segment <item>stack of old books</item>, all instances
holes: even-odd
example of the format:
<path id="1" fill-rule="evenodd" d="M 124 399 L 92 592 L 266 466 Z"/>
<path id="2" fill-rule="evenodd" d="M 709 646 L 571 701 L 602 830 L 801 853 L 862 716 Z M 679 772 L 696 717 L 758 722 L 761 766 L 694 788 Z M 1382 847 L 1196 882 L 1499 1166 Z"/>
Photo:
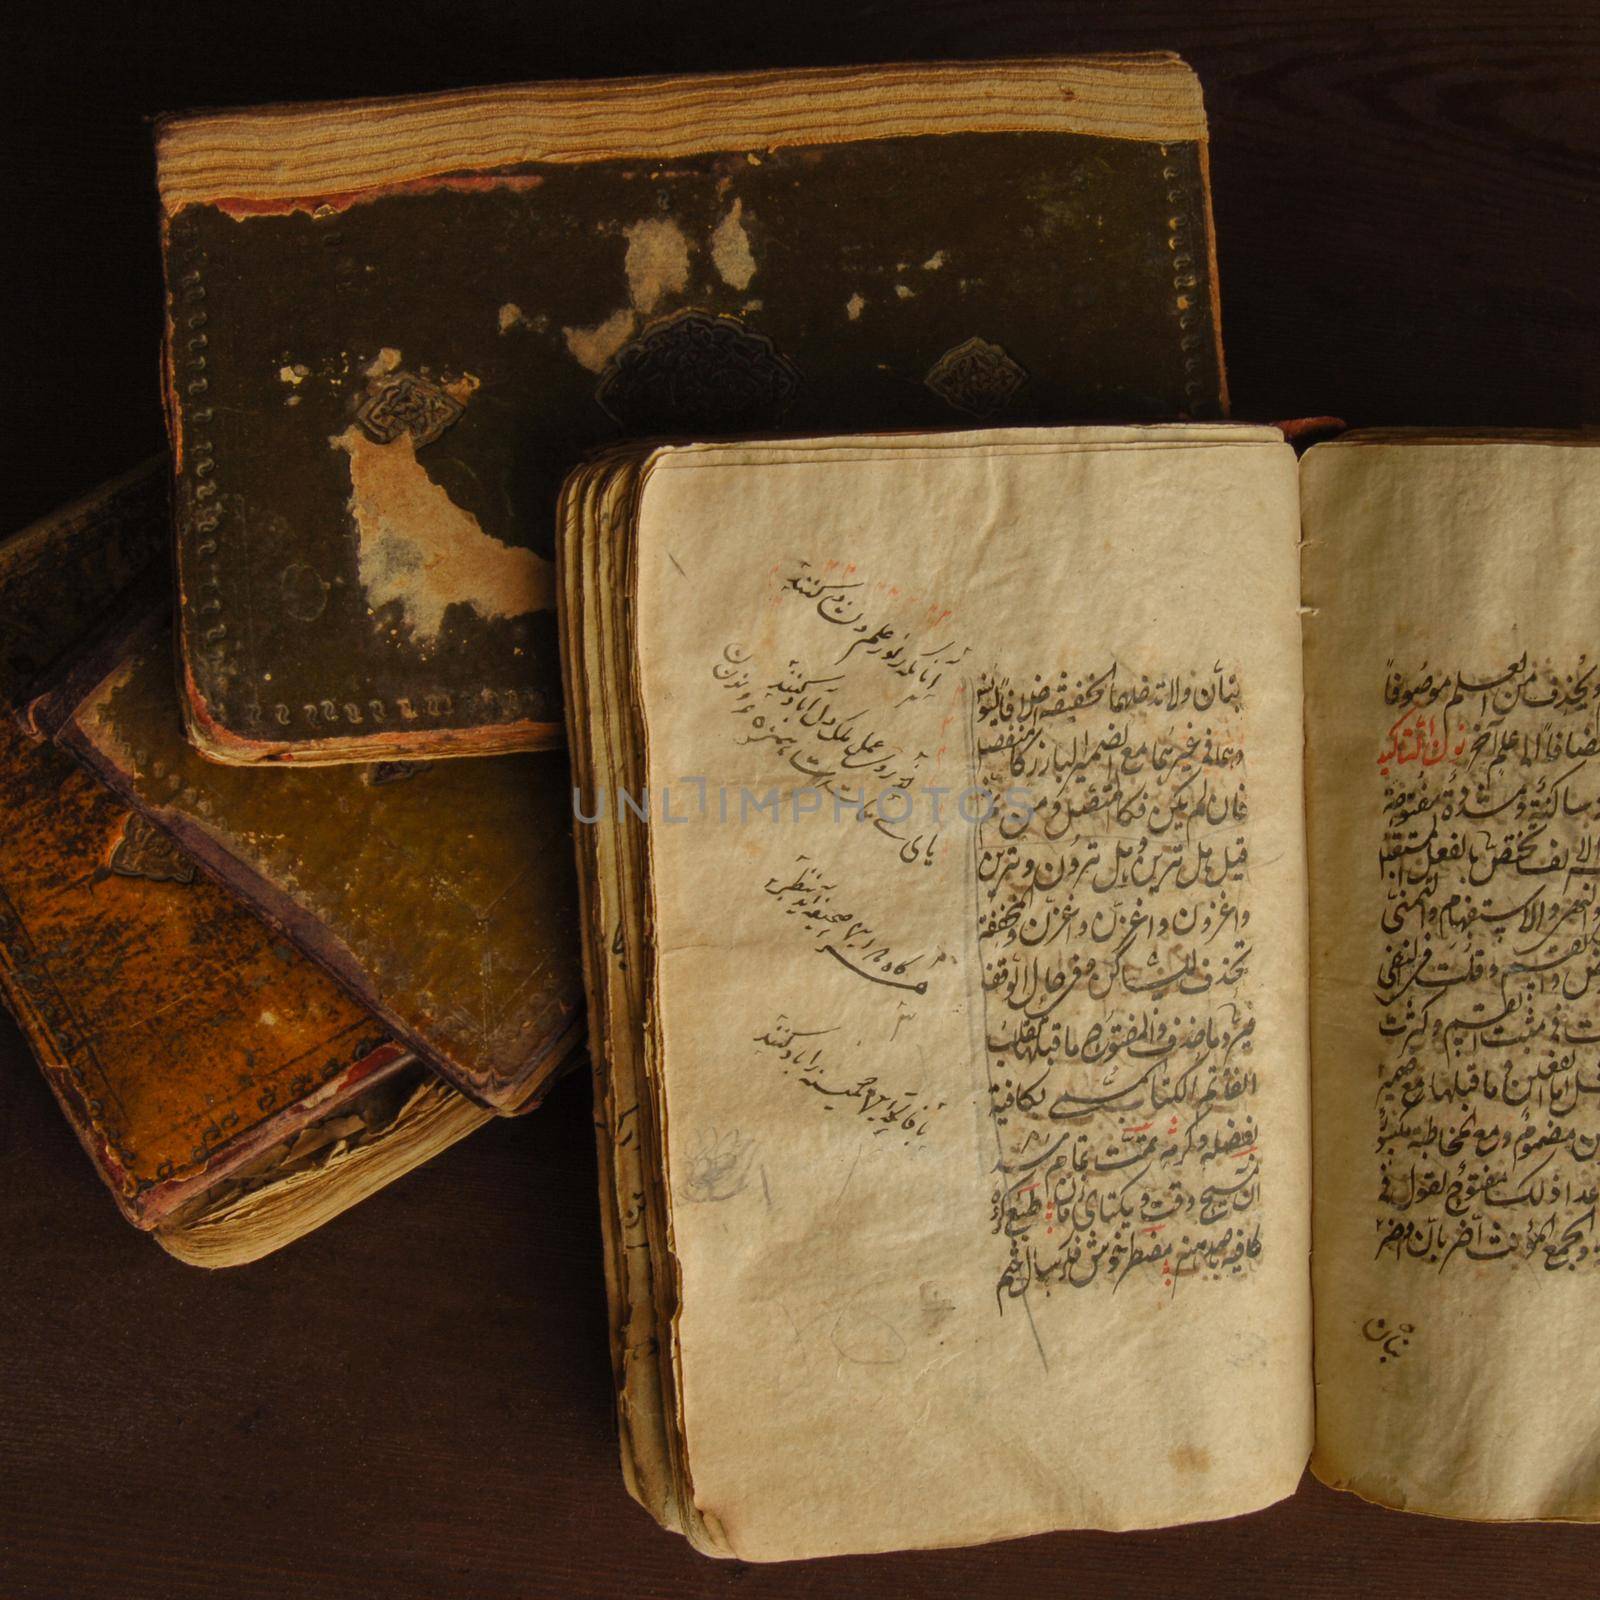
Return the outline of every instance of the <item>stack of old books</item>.
<path id="1" fill-rule="evenodd" d="M 170 454 L 1 545 L 0 980 L 60 1102 L 125 1216 L 187 1262 L 241 1264 L 312 1229 L 495 1116 L 525 1113 L 589 1043 L 624 1472 L 635 1496 L 704 1551 L 758 1559 L 1223 1517 L 1291 1493 L 1312 1447 L 1324 1477 L 1390 1503 L 1478 1518 L 1597 1514 L 1600 1276 L 1600 674 L 1596 674 L 1598 457 L 1577 438 L 1355 435 L 1298 460 L 1278 429 L 1227 424 L 1203 112 L 1195 77 L 1173 56 L 1123 56 L 539 86 L 169 118 L 158 127 Z"/>

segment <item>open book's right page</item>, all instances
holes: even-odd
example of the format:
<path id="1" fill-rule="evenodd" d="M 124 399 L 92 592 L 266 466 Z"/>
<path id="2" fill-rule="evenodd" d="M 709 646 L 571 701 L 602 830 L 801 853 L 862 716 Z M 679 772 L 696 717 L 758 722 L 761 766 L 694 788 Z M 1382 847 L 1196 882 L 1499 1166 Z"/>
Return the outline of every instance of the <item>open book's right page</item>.
<path id="1" fill-rule="evenodd" d="M 1472 1519 L 1595 1518 L 1600 1510 L 1600 702 L 1600 453 L 1592 440 L 1388 435 L 1317 447 L 1302 462 L 1315 1142 L 1314 1269 L 1318 1477 L 1390 1506 Z"/>

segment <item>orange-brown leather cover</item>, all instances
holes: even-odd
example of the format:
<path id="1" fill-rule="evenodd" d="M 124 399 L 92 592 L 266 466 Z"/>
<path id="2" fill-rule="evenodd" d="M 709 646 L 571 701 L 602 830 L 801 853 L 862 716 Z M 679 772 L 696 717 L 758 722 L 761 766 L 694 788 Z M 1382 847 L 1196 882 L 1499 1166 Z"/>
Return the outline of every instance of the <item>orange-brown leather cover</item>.
<path id="1" fill-rule="evenodd" d="M 0 695 L 8 713 L 0 718 L 0 987 L 65 1111 L 125 1216 L 147 1229 L 265 1148 L 409 1063 L 410 1057 L 324 975 L 197 869 L 156 829 L 56 747 L 30 739 L 11 713 L 34 673 L 49 667 L 93 628 L 167 539 L 166 463 L 160 462 L 0 544 Z"/>

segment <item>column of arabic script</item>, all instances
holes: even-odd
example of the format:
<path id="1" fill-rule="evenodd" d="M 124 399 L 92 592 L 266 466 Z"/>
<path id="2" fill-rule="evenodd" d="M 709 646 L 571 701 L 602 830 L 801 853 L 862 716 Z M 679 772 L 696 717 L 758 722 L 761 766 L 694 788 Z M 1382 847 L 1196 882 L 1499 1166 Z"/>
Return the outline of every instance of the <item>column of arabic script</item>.
<path id="1" fill-rule="evenodd" d="M 1524 657 L 1488 670 L 1390 670 L 1385 691 L 1389 725 L 1378 752 L 1385 822 L 1380 851 L 1383 944 L 1375 991 L 1381 1010 L 1375 1133 L 1379 1168 L 1375 1253 L 1444 1270 L 1474 1262 L 1527 1262 L 1548 1271 L 1592 1270 L 1600 1258 L 1596 1226 L 1600 1173 L 1600 672 L 1592 659 L 1539 664 Z"/>
<path id="2" fill-rule="evenodd" d="M 975 738 L 979 781 L 1009 801 L 981 826 L 975 864 L 991 1111 L 998 1143 L 992 1217 L 1005 1251 L 996 1289 L 1001 1305 L 1034 1289 L 1116 1287 L 1135 1273 L 1173 1290 L 1186 1279 L 1235 1277 L 1253 1269 L 1261 1253 L 1260 1178 L 1250 971 L 1249 834 L 1241 687 L 1232 670 L 1137 672 L 1112 662 L 1091 672 L 1021 683 L 992 675 L 975 685 Z"/>

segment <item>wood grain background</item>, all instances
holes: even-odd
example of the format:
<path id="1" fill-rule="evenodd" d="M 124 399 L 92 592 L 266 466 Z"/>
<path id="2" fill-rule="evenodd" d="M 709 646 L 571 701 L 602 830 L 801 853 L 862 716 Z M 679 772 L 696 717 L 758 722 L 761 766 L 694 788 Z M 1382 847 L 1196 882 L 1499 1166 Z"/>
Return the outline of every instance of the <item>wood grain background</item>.
<path id="1" fill-rule="evenodd" d="M 760 1568 L 705 1561 L 653 1525 L 622 1491 L 611 1424 L 587 1083 L 569 1079 L 534 1117 L 495 1125 L 278 1258 L 214 1276 L 174 1263 L 117 1219 L 10 1024 L 0 1022 L 0 1596 L 173 1600 L 178 1597 L 737 1596 L 1574 1595 L 1596 1593 L 1600 1538 L 1591 1530 L 1460 1525 L 1384 1512 L 1307 1483 L 1293 1500 L 1253 1518 L 1158 1534 L 1054 1536 L 986 1549 Z M 17 527 L 161 446 L 156 359 L 161 318 L 147 116 L 195 105 L 401 92 L 509 79 L 1074 50 L 1178 48 L 1201 72 L 1211 119 L 1224 322 L 1236 416 L 1267 419 L 1330 411 L 1362 424 L 1567 425 L 1600 421 L 1600 2 L 1045 3 L 1041 0 L 913 0 L 869 5 L 604 3 L 564 6 L 351 0 L 245 6 L 53 1 L 8 36 L 6 443 L 0 526 Z"/>

